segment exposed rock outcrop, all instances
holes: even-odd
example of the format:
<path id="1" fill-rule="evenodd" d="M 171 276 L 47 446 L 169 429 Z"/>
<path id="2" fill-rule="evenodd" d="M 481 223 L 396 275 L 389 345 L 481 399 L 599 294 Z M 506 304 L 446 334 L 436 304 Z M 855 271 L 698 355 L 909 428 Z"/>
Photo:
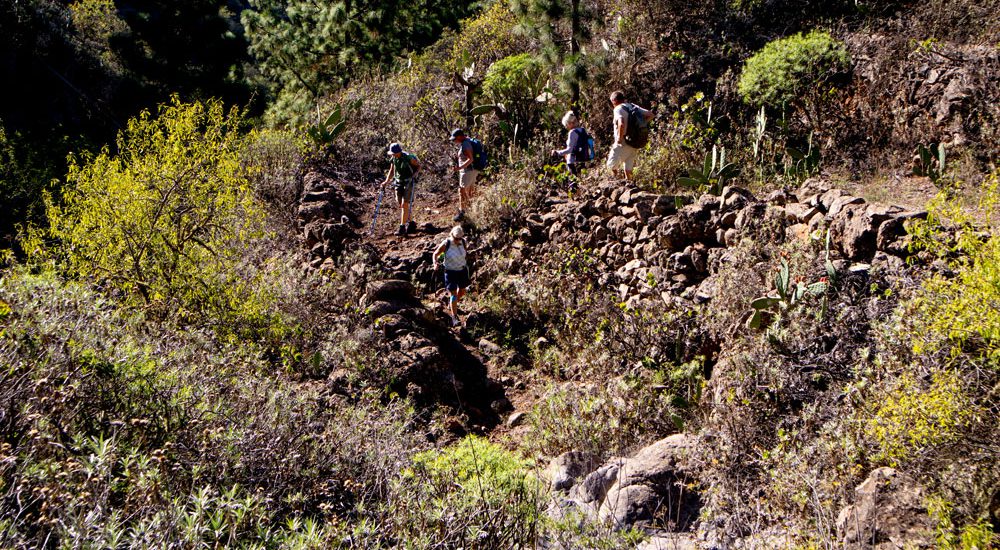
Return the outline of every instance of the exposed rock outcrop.
<path id="1" fill-rule="evenodd" d="M 685 459 L 693 442 L 689 435 L 675 434 L 642 449 L 630 458 L 614 458 L 594 469 L 593 457 L 579 452 L 567 453 L 556 458 L 546 471 L 551 487 L 558 496 L 549 512 L 557 517 L 574 511 L 580 512 L 585 517 L 607 523 L 616 528 L 635 526 L 653 526 L 672 532 L 688 531 L 697 517 L 701 506 L 699 496 L 691 487 L 693 479 L 686 473 Z"/>
<path id="2" fill-rule="evenodd" d="M 929 548 L 934 546 L 934 524 L 929 515 L 926 506 L 925 490 L 911 479 L 891 468 L 884 467 L 875 470 L 855 490 L 856 502 L 840 511 L 837 520 L 837 530 L 844 543 L 852 546 L 882 548 Z"/>

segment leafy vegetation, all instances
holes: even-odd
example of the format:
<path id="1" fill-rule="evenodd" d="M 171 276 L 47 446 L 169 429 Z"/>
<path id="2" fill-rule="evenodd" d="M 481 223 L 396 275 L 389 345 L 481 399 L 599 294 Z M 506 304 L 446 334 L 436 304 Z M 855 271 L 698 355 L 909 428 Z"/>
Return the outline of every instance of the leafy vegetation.
<path id="1" fill-rule="evenodd" d="M 49 204 L 49 237 L 58 243 L 70 273 L 106 282 L 123 293 L 128 301 L 138 301 L 165 311 L 180 311 L 182 316 L 204 314 L 254 316 L 266 305 L 255 280 L 238 271 L 248 242 L 263 235 L 261 206 L 254 198 L 239 158 L 242 141 L 238 112 L 225 113 L 220 103 L 184 104 L 177 101 L 162 108 L 155 118 L 147 112 L 132 121 L 119 137 L 117 154 L 107 149 L 95 156 L 72 161 L 67 179 L 72 185 L 59 203 Z M 49 253 L 40 240 L 30 247 L 33 256 L 43 256 Z"/>
<path id="2" fill-rule="evenodd" d="M 836 521 L 870 471 L 886 465 L 921 487 L 925 544 L 968 549 L 996 546 L 999 502 L 1000 254 L 996 238 L 997 97 L 988 77 L 996 72 L 997 15 L 975 2 L 620 2 L 612 6 L 588 0 L 405 4 L 384 2 L 29 0 L 0 4 L 0 72 L 8 83 L 0 107 L 0 249 L 0 332 L 0 546 L 13 548 L 140 547 L 364 548 L 634 548 L 648 535 L 638 528 L 604 524 L 547 483 L 542 466 L 560 453 L 579 450 L 601 463 L 680 432 L 693 443 L 683 471 L 702 502 L 698 537 L 723 545 L 830 547 L 846 544 Z M 451 223 L 433 200 L 452 194 L 454 149 L 442 141 L 455 126 L 483 139 L 494 161 L 463 224 L 478 250 L 466 330 L 444 331 L 429 303 L 425 234 L 397 240 L 387 258 L 381 238 L 354 239 L 372 199 L 367 183 L 386 167 L 385 145 L 396 140 L 421 157 L 420 222 Z M 948 189 L 930 204 L 926 221 L 913 213 L 891 252 L 861 261 L 788 223 L 837 217 L 822 184 L 850 187 L 885 176 L 892 198 L 919 194 L 910 171 Z M 618 89 L 656 114 L 629 193 L 597 167 L 586 170 L 571 197 L 562 196 L 568 174 L 546 154 L 566 137 L 556 118 L 572 107 L 602 150 L 611 142 L 609 92 Z M 421 301 L 372 321 L 378 307 L 360 300 L 377 279 L 411 274 Z M 903 222 L 851 205 L 851 212 L 872 223 L 857 239 L 891 240 Z M 306 193 L 344 211 L 312 222 Z M 686 225 L 703 217 L 715 226 L 703 235 Z M 787 540 L 754 539 L 778 525 Z M 812 197 L 807 214 L 787 207 Z"/>
<path id="3" fill-rule="evenodd" d="M 838 78 L 847 72 L 851 65 L 850 57 L 843 44 L 824 31 L 815 30 L 807 34 L 799 34 L 771 42 L 747 60 L 741 73 L 738 88 L 743 99 L 748 103 L 756 106 L 765 105 L 780 108 L 791 106 L 797 109 L 806 117 L 811 128 L 819 128 L 825 104 L 838 83 Z"/>

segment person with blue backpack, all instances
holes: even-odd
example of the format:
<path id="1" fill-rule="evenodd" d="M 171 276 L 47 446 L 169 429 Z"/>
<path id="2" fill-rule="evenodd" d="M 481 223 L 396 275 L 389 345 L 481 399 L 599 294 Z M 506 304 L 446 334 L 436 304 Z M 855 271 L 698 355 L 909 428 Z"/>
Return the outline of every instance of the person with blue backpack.
<path id="1" fill-rule="evenodd" d="M 478 174 L 486 168 L 488 160 L 484 146 L 479 140 L 466 136 L 462 129 L 454 129 L 450 135 L 450 141 L 459 145 L 459 149 L 457 153 L 457 163 L 453 168 L 459 175 L 459 208 L 454 220 L 459 221 L 464 217 L 467 207 L 471 205 L 471 200 L 474 194 L 475 186 Z"/>
<path id="2" fill-rule="evenodd" d="M 554 156 L 564 156 L 568 171 L 571 175 L 570 184 L 570 193 L 575 191 L 578 178 L 585 163 L 593 160 L 594 156 L 593 140 L 583 127 L 579 125 L 579 121 L 574 111 L 567 111 L 562 119 L 562 124 L 568 131 L 565 149 L 551 151 Z"/>
<path id="3" fill-rule="evenodd" d="M 633 177 L 633 168 L 638 156 L 638 151 L 647 145 L 649 137 L 649 122 L 654 116 L 652 112 L 631 103 L 627 102 L 625 92 L 616 89 L 610 96 L 610 101 L 613 107 L 613 135 L 614 141 L 609 153 L 607 164 L 608 169 L 612 171 L 623 168 L 625 181 L 631 181 Z"/>

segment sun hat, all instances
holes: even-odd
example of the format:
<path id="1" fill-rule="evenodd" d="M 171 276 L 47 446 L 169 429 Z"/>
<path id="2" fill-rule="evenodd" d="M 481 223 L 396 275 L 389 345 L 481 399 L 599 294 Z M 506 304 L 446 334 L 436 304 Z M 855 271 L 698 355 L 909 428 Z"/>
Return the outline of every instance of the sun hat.
<path id="1" fill-rule="evenodd" d="M 390 145 L 388 150 L 388 154 L 393 154 L 402 153 L 403 149 L 400 143 L 396 142 L 395 142 Z"/>
<path id="2" fill-rule="evenodd" d="M 464 232 L 461 225 L 456 225 L 451 229 L 450 235 L 453 240 L 460 239 L 464 238 Z"/>

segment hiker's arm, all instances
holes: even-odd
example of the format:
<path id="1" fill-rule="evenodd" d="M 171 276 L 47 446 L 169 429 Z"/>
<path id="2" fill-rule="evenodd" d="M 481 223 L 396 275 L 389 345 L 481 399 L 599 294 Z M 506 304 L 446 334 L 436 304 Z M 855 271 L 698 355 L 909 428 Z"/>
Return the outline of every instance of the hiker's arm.
<path id="1" fill-rule="evenodd" d="M 471 165 L 473 161 L 472 154 L 472 148 L 470 147 L 467 149 L 462 148 L 462 155 L 465 159 L 464 162 L 459 163 L 456 167 L 456 171 L 464 170 Z"/>
<path id="2" fill-rule="evenodd" d="M 561 150 L 555 150 L 553 153 L 556 155 L 564 156 L 569 154 L 576 149 L 578 142 L 579 137 L 577 132 L 571 130 L 568 135 L 566 148 Z"/>
<path id="3" fill-rule="evenodd" d="M 616 110 L 615 119 L 615 144 L 619 144 L 624 143 L 627 130 L 627 117 L 622 117 L 618 115 Z"/>
<path id="4" fill-rule="evenodd" d="M 647 120 L 648 121 L 653 119 L 654 117 L 654 112 L 651 110 L 644 110 L 643 114 L 646 121 Z"/>
<path id="5" fill-rule="evenodd" d="M 387 185 L 390 180 L 392 179 L 395 172 L 394 167 L 391 163 L 389 171 L 386 177 L 382 183 L 381 185 L 383 186 Z"/>
<path id="6" fill-rule="evenodd" d="M 416 177 L 416 175 L 420 172 L 421 166 L 418 160 L 414 158 L 413 158 L 411 159 L 410 160 L 410 164 L 413 168 L 413 176 Z"/>
<path id="7" fill-rule="evenodd" d="M 446 245 L 446 242 L 442 242 L 435 250 L 432 255 L 432 265 L 435 270 L 438 264 L 437 260 L 440 255 L 444 253 Z"/>

